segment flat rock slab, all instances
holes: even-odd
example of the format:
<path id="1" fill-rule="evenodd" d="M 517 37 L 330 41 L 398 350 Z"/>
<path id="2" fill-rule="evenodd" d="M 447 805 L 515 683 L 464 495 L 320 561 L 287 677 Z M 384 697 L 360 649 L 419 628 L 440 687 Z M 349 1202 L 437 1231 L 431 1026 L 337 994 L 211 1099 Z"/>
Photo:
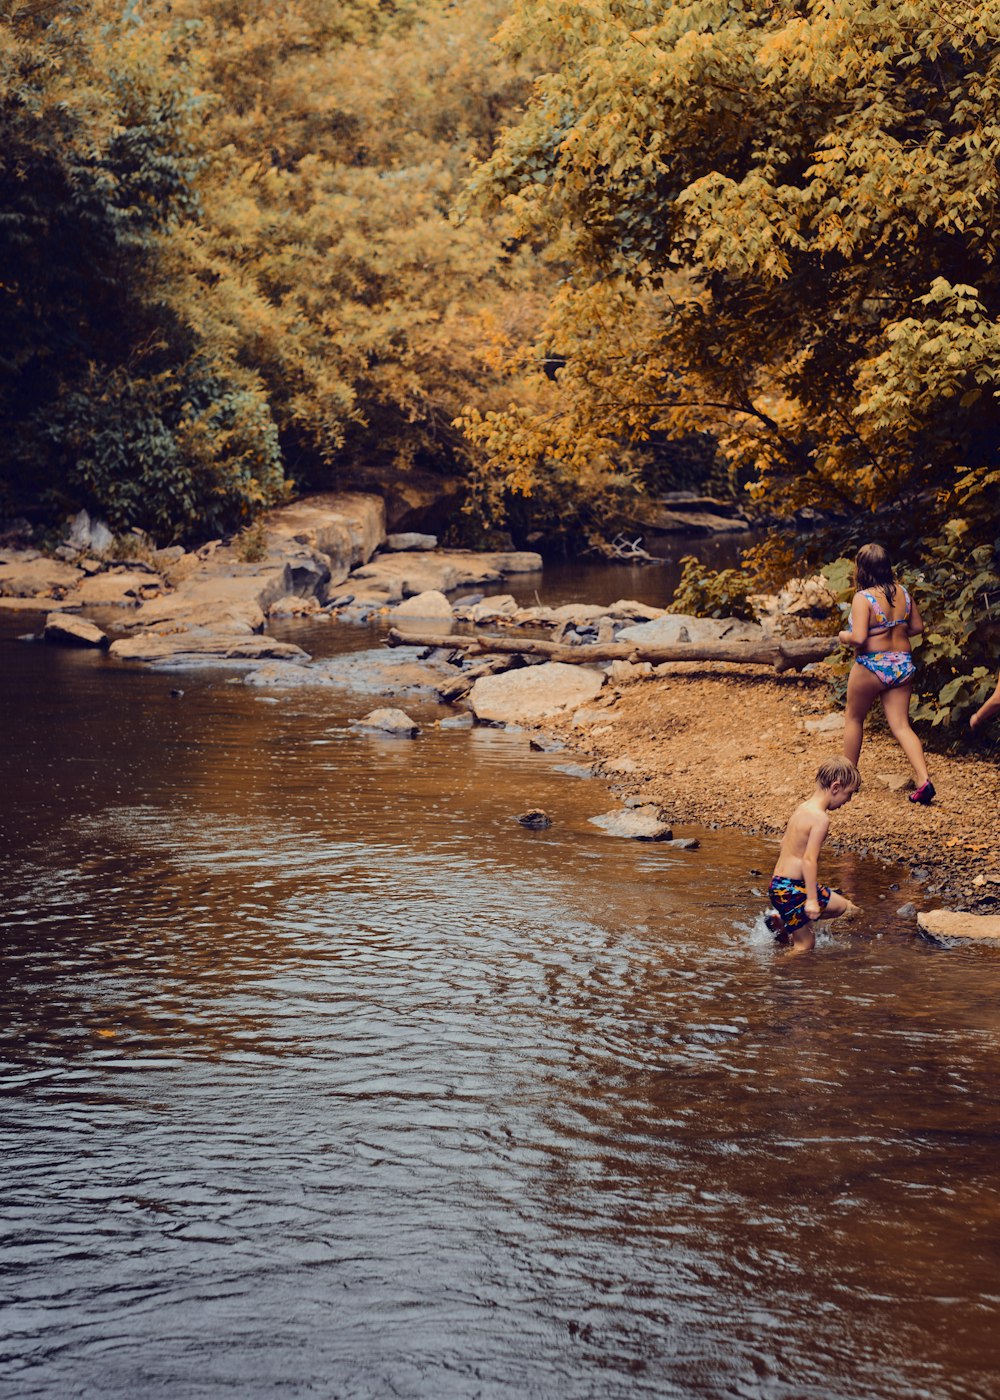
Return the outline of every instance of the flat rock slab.
<path id="1" fill-rule="evenodd" d="M 62 645 L 85 647 L 107 647 L 110 640 L 105 633 L 94 624 L 80 617 L 59 613 L 52 613 L 47 616 L 43 633 L 45 641 Z"/>
<path id="2" fill-rule="evenodd" d="M 73 598 L 84 606 L 138 606 L 143 597 L 162 590 L 163 584 L 158 576 L 137 572 L 105 572 L 85 578 L 74 591 Z"/>
<path id="3" fill-rule="evenodd" d="M 589 818 L 590 823 L 598 827 L 608 835 L 631 839 L 657 841 L 670 841 L 672 837 L 672 830 L 669 824 L 663 821 L 654 808 L 638 808 L 614 811 L 598 816 Z"/>
<path id="4" fill-rule="evenodd" d="M 74 587 L 83 576 L 81 570 L 69 564 L 46 556 L 32 559 L 15 559 L 11 562 L 0 564 L 0 594 L 12 597 L 31 597 L 39 595 L 58 595 Z"/>
<path id="5" fill-rule="evenodd" d="M 830 733 L 842 730 L 844 725 L 844 716 L 839 712 L 801 720 L 801 727 L 809 733 Z"/>
<path id="6" fill-rule="evenodd" d="M 903 774 L 876 774 L 877 780 L 890 790 L 896 792 L 913 789 L 915 785 L 911 776 Z"/>
<path id="7" fill-rule="evenodd" d="M 215 659 L 224 660 L 257 661 L 275 659 L 309 661 L 308 653 L 293 644 L 258 635 L 237 635 L 206 632 L 184 631 L 165 635 L 151 634 L 118 640 L 112 643 L 109 654 L 117 660 L 151 664 L 196 665 Z"/>
<path id="8" fill-rule="evenodd" d="M 447 593 L 464 587 L 501 580 L 506 574 L 541 571 L 542 557 L 535 552 L 508 552 L 440 551 L 407 551 L 380 555 L 368 564 L 353 570 L 350 583 L 358 599 L 380 599 L 384 602 L 394 602 L 413 595 L 432 590 Z"/>
<path id="9" fill-rule="evenodd" d="M 977 915 L 960 911 L 934 910 L 918 913 L 916 922 L 923 933 L 935 938 L 982 939 L 1000 940 L 1000 915 Z"/>
<path id="10" fill-rule="evenodd" d="M 471 708 L 478 719 L 496 723 L 518 723 L 574 709 L 597 696 L 604 683 L 604 675 L 587 667 L 552 662 L 477 678 L 468 697 Z"/>
<path id="11" fill-rule="evenodd" d="M 400 647 L 388 652 L 385 647 L 349 653 L 317 662 L 304 669 L 303 684 L 315 683 L 311 678 L 322 677 L 324 683 L 358 694 L 437 699 L 437 689 L 443 682 L 454 678 L 456 670 L 444 661 L 433 657 L 421 660 L 422 648 Z"/>
<path id="12" fill-rule="evenodd" d="M 633 774 L 639 771 L 639 766 L 634 759 L 628 756 L 605 759 L 600 765 L 600 772 L 612 775 L 622 775 Z"/>
<path id="13" fill-rule="evenodd" d="M 300 688 L 332 685 L 331 680 L 313 665 L 279 660 L 270 660 L 253 667 L 242 680 L 245 685 L 263 688 Z"/>
<path id="14" fill-rule="evenodd" d="M 729 618 L 717 619 L 678 614 L 665 614 L 651 621 L 624 628 L 616 634 L 619 641 L 639 643 L 645 646 L 665 646 L 688 642 L 697 643 L 716 641 L 764 641 L 765 631 L 759 624 Z"/>
<path id="15" fill-rule="evenodd" d="M 436 535 L 413 532 L 401 532 L 387 535 L 383 548 L 391 552 L 414 551 L 427 551 L 435 549 L 438 543 L 438 539 Z"/>
<path id="16" fill-rule="evenodd" d="M 66 599 L 58 600 L 51 596 L 39 595 L 30 597 L 12 597 L 0 596 L 0 610 L 8 611 L 41 612 L 47 611 L 54 603 L 58 602 L 60 610 L 77 609 L 81 606 L 78 602 L 72 601 Z"/>
<path id="17" fill-rule="evenodd" d="M 605 725 L 620 718 L 615 712 L 604 708 L 583 707 L 575 712 L 572 719 L 573 727 L 587 728 L 599 725 Z"/>

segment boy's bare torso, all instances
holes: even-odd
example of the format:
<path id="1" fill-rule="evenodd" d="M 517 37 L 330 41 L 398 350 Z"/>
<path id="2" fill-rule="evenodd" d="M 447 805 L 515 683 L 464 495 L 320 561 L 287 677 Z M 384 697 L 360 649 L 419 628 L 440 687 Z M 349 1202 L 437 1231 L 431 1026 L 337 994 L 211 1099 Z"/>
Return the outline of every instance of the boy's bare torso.
<path id="1" fill-rule="evenodd" d="M 778 859 L 774 871 L 775 876 L 801 881 L 805 878 L 803 858 L 812 838 L 817 838 L 817 844 L 821 843 L 829 828 L 829 815 L 810 799 L 800 804 L 790 819 L 782 841 Z"/>

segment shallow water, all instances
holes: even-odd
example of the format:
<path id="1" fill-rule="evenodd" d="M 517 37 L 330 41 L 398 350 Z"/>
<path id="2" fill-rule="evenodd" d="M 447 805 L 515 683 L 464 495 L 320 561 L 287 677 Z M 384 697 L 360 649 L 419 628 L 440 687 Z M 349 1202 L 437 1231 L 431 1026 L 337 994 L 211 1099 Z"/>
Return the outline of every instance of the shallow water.
<path id="1" fill-rule="evenodd" d="M 554 607 L 573 602 L 609 605 L 621 599 L 641 601 L 652 607 L 666 607 L 671 601 L 682 574 L 682 559 L 687 555 L 697 556 L 708 568 L 721 569 L 739 566 L 741 552 L 762 541 L 763 532 L 755 530 L 702 538 L 661 538 L 647 541 L 650 551 L 659 556 L 655 563 L 620 563 L 565 561 L 546 562 L 544 572 L 509 576 L 498 588 L 513 595 L 521 606 L 531 606 L 537 603 Z"/>
<path id="2" fill-rule="evenodd" d="M 210 672 L 184 676 L 122 671 L 98 657 L 14 643 L 10 627 L 0 642 L 3 958 L 0 1126 L 3 1160 L 0 1394 L 13 1397 L 666 1397 L 994 1397 L 998 1392 L 1000 950 L 921 944 L 891 912 L 914 893 L 902 877 L 843 857 L 826 869 L 867 908 L 860 925 L 796 959 L 774 949 L 759 921 L 774 845 L 714 831 L 691 853 L 604 838 L 586 819 L 615 805 L 603 785 L 559 772 L 572 756 L 531 753 L 526 734 L 428 729 L 413 743 L 359 737 L 347 722 L 371 702 L 326 692 L 265 695 Z M 511 817 L 539 805 L 555 818 L 550 831 L 525 831 Z M 369 640 L 329 624 L 327 649 Z M 425 723 L 439 710 L 407 705 Z"/>

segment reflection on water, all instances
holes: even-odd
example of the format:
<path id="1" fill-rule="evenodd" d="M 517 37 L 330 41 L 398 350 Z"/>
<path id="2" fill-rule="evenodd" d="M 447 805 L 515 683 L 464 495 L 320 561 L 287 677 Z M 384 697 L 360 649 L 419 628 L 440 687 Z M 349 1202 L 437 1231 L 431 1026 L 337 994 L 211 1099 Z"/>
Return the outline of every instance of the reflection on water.
<path id="1" fill-rule="evenodd" d="M 218 675 L 183 678 L 122 672 L 97 658 L 0 642 L 5 725 L 1 908 L 5 932 L 0 1058 L 3 1062 L 3 1396 L 832 1397 L 995 1396 L 1000 1193 L 996 1177 L 1000 953 L 984 948 L 944 950 L 916 943 L 890 912 L 909 895 L 854 858 L 830 870 L 869 910 L 856 933 L 825 938 L 814 956 L 791 960 L 770 945 L 759 919 L 772 845 L 709 831 L 695 854 L 607 839 L 585 820 L 612 805 L 603 786 L 559 774 L 563 756 L 530 753 L 525 734 L 426 730 L 414 744 L 353 734 L 351 696 L 282 692 L 276 705 Z M 554 816 L 550 831 L 525 831 L 510 818 L 531 805 Z"/>
<path id="2" fill-rule="evenodd" d="M 646 546 L 655 556 L 663 555 L 654 563 L 609 563 L 593 562 L 582 565 L 577 561 L 547 562 L 543 573 L 511 576 L 502 584 L 502 591 L 511 593 L 522 607 L 540 604 L 558 606 L 571 602 L 609 605 L 621 599 L 634 600 L 655 607 L 665 607 L 670 603 L 681 576 L 683 556 L 693 555 L 712 569 L 739 567 L 742 552 L 761 540 L 761 531 L 745 531 L 709 537 L 662 537 L 646 540 Z"/>

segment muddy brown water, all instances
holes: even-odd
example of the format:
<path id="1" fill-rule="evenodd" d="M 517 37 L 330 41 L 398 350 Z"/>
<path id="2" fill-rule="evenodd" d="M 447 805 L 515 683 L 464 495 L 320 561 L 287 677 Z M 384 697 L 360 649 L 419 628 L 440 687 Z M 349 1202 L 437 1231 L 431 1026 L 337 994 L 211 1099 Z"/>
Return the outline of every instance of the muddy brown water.
<path id="1" fill-rule="evenodd" d="M 892 911 L 915 892 L 901 875 L 843 857 L 827 867 L 867 908 L 857 928 L 794 960 L 772 946 L 759 920 L 774 845 L 723 831 L 702 832 L 696 853 L 609 839 L 586 821 L 614 804 L 602 783 L 560 773 L 572 755 L 531 753 L 525 733 L 427 730 L 413 743 L 359 737 L 348 725 L 372 700 L 324 691 L 263 694 L 213 671 L 182 675 L 120 670 L 103 658 L 14 642 L 23 618 L 0 635 L 2 991 L 0 1393 L 5 1397 L 581 1397 L 986 1398 L 999 1394 L 997 1313 L 1000 1300 L 1000 949 L 935 947 L 918 941 Z M 525 831 L 511 817 L 537 805 L 555 818 L 550 831 Z M 328 626 L 326 647 L 371 645 L 373 634 Z M 425 723 L 439 710 L 407 705 Z"/>

